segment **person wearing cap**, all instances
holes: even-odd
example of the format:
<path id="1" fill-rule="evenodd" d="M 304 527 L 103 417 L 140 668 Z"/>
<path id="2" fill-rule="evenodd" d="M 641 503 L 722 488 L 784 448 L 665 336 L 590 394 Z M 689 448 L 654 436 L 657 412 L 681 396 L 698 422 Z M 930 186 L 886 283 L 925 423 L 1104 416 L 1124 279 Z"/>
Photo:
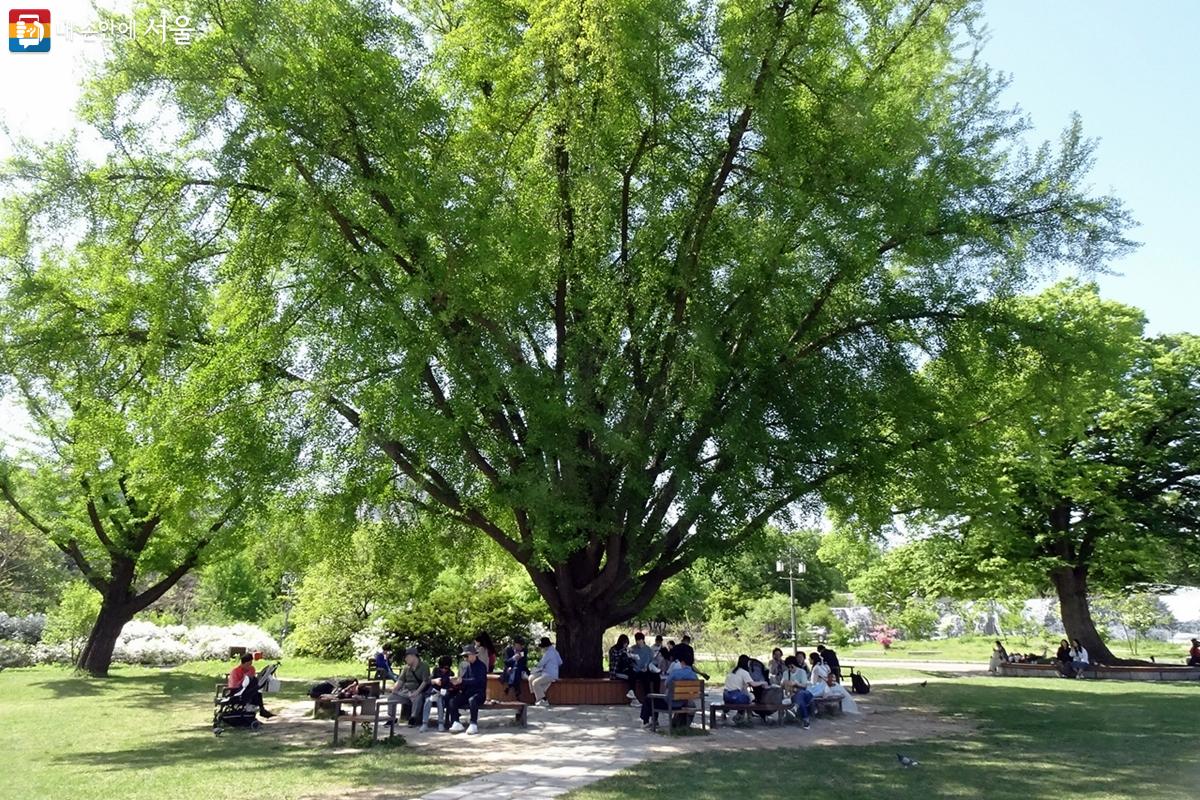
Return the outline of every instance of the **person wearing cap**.
<path id="1" fill-rule="evenodd" d="M 408 707 L 408 725 L 413 728 L 420 724 L 424 703 L 424 698 L 430 687 L 430 669 L 420 658 L 417 648 L 411 647 L 405 651 L 405 665 L 396 678 L 388 698 L 388 725 L 393 726 L 397 723 L 396 706 Z"/>
<path id="2" fill-rule="evenodd" d="M 453 680 L 454 685 L 459 686 L 459 692 L 451 698 L 449 714 L 453 723 L 449 729 L 450 733 L 459 733 L 465 730 L 469 735 L 478 733 L 477 721 L 479 709 L 486 697 L 487 669 L 485 662 L 480 661 L 478 651 L 474 645 L 469 645 L 463 648 L 461 655 L 467 659 L 459 677 Z M 460 719 L 461 710 L 465 705 L 469 710 L 469 725 L 464 729 Z"/>
<path id="3" fill-rule="evenodd" d="M 1187 661 L 1187 666 L 1200 666 L 1200 639 L 1193 638 L 1191 641 L 1192 645 L 1189 651 L 1189 657 Z"/>
<path id="4" fill-rule="evenodd" d="M 542 707 L 549 707 L 549 703 L 545 696 L 551 684 L 558 679 L 560 668 L 563 662 L 560 655 L 549 638 L 543 635 L 538 646 L 544 651 L 538 664 L 530 674 L 529 681 L 530 688 L 535 698 L 535 704 Z"/>
<path id="5" fill-rule="evenodd" d="M 241 656 L 240 664 L 229 673 L 227 683 L 232 695 L 240 697 L 245 703 L 257 706 L 257 713 L 264 718 L 270 718 L 275 715 L 263 707 L 263 699 L 256 675 L 252 654 L 248 653 Z"/>

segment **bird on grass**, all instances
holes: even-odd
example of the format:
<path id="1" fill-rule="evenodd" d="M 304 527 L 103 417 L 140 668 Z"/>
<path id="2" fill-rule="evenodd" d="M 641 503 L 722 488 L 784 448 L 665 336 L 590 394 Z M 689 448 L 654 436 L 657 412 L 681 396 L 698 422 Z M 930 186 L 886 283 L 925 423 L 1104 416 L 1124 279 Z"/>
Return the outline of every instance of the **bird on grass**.
<path id="1" fill-rule="evenodd" d="M 919 766 L 920 762 L 907 756 L 897 753 L 897 758 L 900 765 L 905 768 L 909 768 Z"/>
<path id="2" fill-rule="evenodd" d="M 920 687 L 925 688 L 927 685 L 928 680 L 923 680 L 919 685 Z"/>

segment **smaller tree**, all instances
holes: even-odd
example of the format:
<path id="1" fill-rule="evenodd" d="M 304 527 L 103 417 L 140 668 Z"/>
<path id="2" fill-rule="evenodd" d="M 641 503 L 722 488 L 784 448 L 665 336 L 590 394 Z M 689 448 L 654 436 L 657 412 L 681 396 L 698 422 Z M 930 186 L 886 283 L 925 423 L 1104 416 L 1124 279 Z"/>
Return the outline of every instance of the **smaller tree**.
<path id="1" fill-rule="evenodd" d="M 43 634 L 43 642 L 52 645 L 67 645 L 72 662 L 77 662 L 99 614 L 101 605 L 100 596 L 84 581 L 72 581 L 64 591 L 58 604 L 47 616 L 46 625 Z"/>
<path id="2" fill-rule="evenodd" d="M 1152 629 L 1169 627 L 1175 623 L 1175 619 L 1166 604 L 1156 596 L 1148 593 L 1135 593 L 1127 595 L 1107 594 L 1097 598 L 1093 602 L 1097 607 L 1097 615 L 1102 618 L 1110 614 L 1122 632 L 1132 654 L 1137 655 L 1140 641 L 1146 639 Z"/>

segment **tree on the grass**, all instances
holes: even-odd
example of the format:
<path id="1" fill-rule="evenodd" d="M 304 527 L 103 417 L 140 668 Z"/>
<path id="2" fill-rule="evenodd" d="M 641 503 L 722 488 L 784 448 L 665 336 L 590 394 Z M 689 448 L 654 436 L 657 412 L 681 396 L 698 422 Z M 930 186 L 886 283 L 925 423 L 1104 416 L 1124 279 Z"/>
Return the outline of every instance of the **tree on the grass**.
<path id="1" fill-rule="evenodd" d="M 77 164 L 68 148 L 11 164 L 10 181 L 17 190 L 5 201 L 0 266 L 0 382 L 30 415 L 30 446 L 0 452 L 0 496 L 26 527 L 52 542 L 100 597 L 99 610 L 77 665 L 96 677 L 106 675 L 122 625 L 165 594 L 205 556 L 236 545 L 233 534 L 266 485 L 291 459 L 277 414 L 280 407 L 259 385 L 248 381 L 215 338 L 218 332 L 236 327 L 237 320 L 219 316 L 202 276 L 225 247 L 202 201 L 197 207 L 185 193 L 124 191 Z"/>
<path id="2" fill-rule="evenodd" d="M 1094 266 L 1125 246 L 1121 205 L 1082 189 L 1091 149 L 1072 125 L 1058 149 L 1021 150 L 1022 119 L 997 105 L 1002 84 L 969 50 L 979 9 L 971 2 L 764 2 L 760 0 L 512 3 L 149 2 L 138 14 L 186 13 L 205 29 L 190 46 L 114 40 L 114 56 L 86 96 L 89 117 L 116 146 L 107 178 L 142 185 L 188 186 L 209 192 L 215 209 L 252 197 L 231 220 L 239 238 L 219 276 L 238 288 L 228 299 L 277 333 L 249 339 L 244 353 L 329 405 L 367 457 L 386 457 L 409 504 L 489 536 L 524 568 L 552 611 L 567 676 L 600 673 L 604 628 L 637 616 L 664 583 L 700 556 L 721 552 L 797 505 L 813 505 L 834 479 L 870 480 L 891 460 L 942 435 L 917 378 L 920 364 L 991 297 L 1025 285 L 1033 269 L 1055 260 Z M 147 128 L 145 119 L 169 113 L 179 126 Z"/>
<path id="3" fill-rule="evenodd" d="M 1145 640 L 1154 628 L 1167 628 L 1175 623 L 1174 616 L 1164 602 L 1155 595 L 1144 592 L 1135 592 L 1127 594 L 1106 594 L 1097 599 L 1095 604 L 1100 607 L 1100 617 L 1107 615 L 1119 626 L 1132 654 L 1137 655 L 1140 641 Z"/>
<path id="4" fill-rule="evenodd" d="M 1089 591 L 1124 591 L 1128 587 L 1194 575 L 1200 548 L 1200 338 L 1188 335 L 1144 339 L 1138 311 L 1099 299 L 1093 286 L 1066 284 L 1026 301 L 1031 347 L 1024 362 L 961 413 L 979 415 L 981 404 L 1021 409 L 989 426 L 960 429 L 963 435 L 943 442 L 942 463 L 953 466 L 938 473 L 923 452 L 899 468 L 889 485 L 872 487 L 874 497 L 885 497 L 927 538 L 908 546 L 929 590 L 953 596 L 985 596 L 996 588 L 1030 586 L 1054 591 L 1068 637 L 1080 640 L 1096 662 L 1118 663 L 1099 634 L 1089 606 Z M 954 382 L 962 372 L 941 377 L 933 364 L 931 380 Z"/>

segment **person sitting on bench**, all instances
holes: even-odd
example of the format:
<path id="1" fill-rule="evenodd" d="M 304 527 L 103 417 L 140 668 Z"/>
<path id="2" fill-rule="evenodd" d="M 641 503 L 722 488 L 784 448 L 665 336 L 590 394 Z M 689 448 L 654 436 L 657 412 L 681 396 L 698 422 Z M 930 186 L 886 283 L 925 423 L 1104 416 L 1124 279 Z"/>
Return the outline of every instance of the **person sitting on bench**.
<path id="1" fill-rule="evenodd" d="M 393 650 L 392 644 L 384 644 L 381 649 L 375 655 L 373 661 L 376 674 L 380 679 L 384 678 L 395 681 L 397 676 L 392 667 L 391 661 Z"/>
<path id="2" fill-rule="evenodd" d="M 478 712 L 486 696 L 487 676 L 487 668 L 485 663 L 479 660 L 478 651 L 474 645 L 467 645 L 460 654 L 466 657 L 466 664 L 459 677 L 454 680 L 460 691 L 450 700 L 450 718 L 454 721 L 449 730 L 453 734 L 465 731 L 469 734 L 478 734 Z M 469 708 L 469 726 L 464 729 L 460 719 L 460 712 L 463 707 Z"/>
<path id="3" fill-rule="evenodd" d="M 809 655 L 812 666 L 809 690 L 814 700 L 840 700 L 842 709 L 845 713 L 854 714 L 860 713 L 855 702 L 843 685 L 838 682 L 829 665 L 824 663 L 820 654 L 814 651 Z"/>
<path id="4" fill-rule="evenodd" d="M 411 647 L 405 651 L 405 665 L 396 679 L 388 699 L 388 725 L 395 725 L 397 718 L 397 705 L 409 708 L 408 726 L 413 727 L 420 725 L 423 712 L 425 696 L 430 686 L 430 669 L 420 658 L 417 648 Z"/>
<path id="5" fill-rule="evenodd" d="M 264 718 L 270 718 L 275 715 L 264 708 L 262 695 L 256 675 L 252 654 L 247 653 L 241 656 L 240 664 L 229 673 L 227 685 L 230 691 L 230 695 L 237 697 L 247 704 L 254 705 L 258 708 L 258 715 Z"/>
<path id="6" fill-rule="evenodd" d="M 753 680 L 749 671 L 749 655 L 741 654 L 738 658 L 737 663 L 727 676 L 723 693 L 723 702 L 728 705 L 751 705 L 754 701 L 750 694 L 751 689 L 765 685 L 765 683 Z M 744 711 L 739 710 L 736 717 L 740 719 L 745 716 Z"/>
<path id="7" fill-rule="evenodd" d="M 1189 656 L 1187 662 L 1186 662 L 1188 666 L 1200 666 L 1200 639 L 1193 638 L 1191 641 L 1192 645 L 1189 651 Z"/>
<path id="8" fill-rule="evenodd" d="M 692 654 L 684 653 L 682 658 L 674 663 L 674 667 L 667 675 L 664 682 L 664 693 L 670 695 L 675 682 L 679 680 L 699 680 L 691 662 Z M 657 698 L 653 699 L 648 696 L 642 701 L 640 716 L 643 727 L 650 727 L 651 719 L 656 710 L 670 710 L 666 700 Z M 673 701 L 672 706 L 676 709 L 683 707 L 685 701 Z"/>
<path id="9" fill-rule="evenodd" d="M 515 698 L 519 700 L 521 692 L 521 682 L 529 673 L 525 639 L 521 637 L 515 637 L 512 646 L 507 649 L 504 662 L 505 666 L 501 678 L 504 688 L 504 693 L 506 697 L 511 691 Z"/>

